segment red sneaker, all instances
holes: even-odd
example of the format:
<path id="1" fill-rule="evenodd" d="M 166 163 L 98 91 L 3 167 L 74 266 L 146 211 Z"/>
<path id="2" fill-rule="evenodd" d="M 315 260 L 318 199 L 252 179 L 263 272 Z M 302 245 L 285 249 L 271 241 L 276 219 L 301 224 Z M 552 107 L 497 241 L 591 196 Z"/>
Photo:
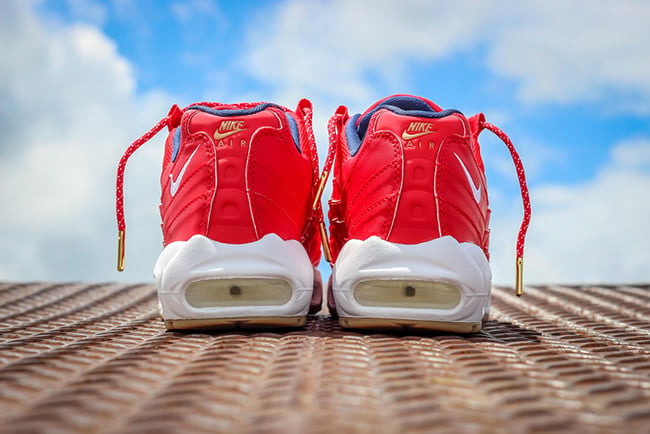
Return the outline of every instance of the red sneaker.
<path id="1" fill-rule="evenodd" d="M 266 103 L 246 103 L 229 105 L 217 103 L 197 103 L 182 110 L 176 106 L 150 131 L 130 146 L 121 159 L 117 177 L 117 214 L 119 235 L 118 270 L 123 268 L 124 251 L 123 174 L 127 160 L 135 150 L 166 126 L 170 129 L 165 148 L 161 180 L 161 213 L 164 248 L 154 268 L 162 316 L 168 329 L 180 329 L 244 325 L 299 326 L 304 324 L 307 312 L 320 310 L 322 286 L 317 266 L 320 259 L 320 235 L 317 224 L 323 219 L 318 195 L 318 159 L 312 127 L 312 107 L 309 101 L 301 100 L 295 113 L 278 105 Z"/>
<path id="2" fill-rule="evenodd" d="M 520 231 L 517 254 L 518 268 L 518 293 L 521 293 L 521 269 L 524 239 L 530 216 L 530 207 L 523 169 L 512 144 L 500 130 L 486 122 L 482 114 L 467 118 L 457 110 L 444 110 L 426 99 L 404 95 L 397 95 L 378 101 L 362 115 L 349 116 L 345 107 L 340 107 L 330 121 L 330 154 L 324 171 L 328 173 L 335 155 L 333 190 L 329 211 L 331 255 L 334 263 L 328 299 L 331 313 L 338 314 L 341 326 L 359 328 L 409 327 L 460 332 L 477 332 L 488 313 L 490 304 L 491 275 L 488 254 L 490 212 L 483 164 L 477 138 L 484 127 L 492 130 L 507 143 L 517 167 L 526 214 Z"/>

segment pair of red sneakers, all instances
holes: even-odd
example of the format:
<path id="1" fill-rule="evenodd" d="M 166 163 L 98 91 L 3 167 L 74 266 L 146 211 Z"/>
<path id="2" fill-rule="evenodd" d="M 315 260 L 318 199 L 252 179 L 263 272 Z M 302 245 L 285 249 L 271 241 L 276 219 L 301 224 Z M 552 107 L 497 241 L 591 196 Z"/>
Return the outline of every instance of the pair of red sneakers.
<path id="1" fill-rule="evenodd" d="M 181 109 L 174 105 L 166 118 L 128 148 L 119 164 L 117 180 L 117 213 L 119 236 L 118 269 L 123 269 L 124 249 L 123 175 L 126 163 L 133 152 L 163 128 L 168 128 L 161 180 L 161 213 L 164 248 L 154 268 L 162 316 L 168 329 L 182 329 L 227 326 L 302 326 L 307 314 L 320 311 L 323 292 L 319 266 L 322 244 L 326 259 L 333 265 L 327 296 L 329 309 L 343 327 L 364 328 L 408 327 L 461 332 L 477 332 L 489 312 L 491 280 L 488 252 L 490 214 L 484 170 L 477 138 L 484 128 L 492 130 L 508 145 L 517 169 L 524 205 L 524 216 L 517 245 L 517 291 L 520 295 L 523 241 L 531 214 L 522 165 L 510 140 L 480 114 L 468 119 L 457 110 L 444 110 L 424 98 L 398 94 L 377 102 L 364 113 L 349 117 L 346 107 L 339 107 L 329 123 L 330 149 L 321 174 L 312 126 L 312 106 L 308 100 L 300 101 L 295 112 L 272 103 L 244 103 L 240 104 L 198 103 Z M 320 201 L 329 174 L 333 169 L 333 190 L 329 205 L 329 238 Z"/>

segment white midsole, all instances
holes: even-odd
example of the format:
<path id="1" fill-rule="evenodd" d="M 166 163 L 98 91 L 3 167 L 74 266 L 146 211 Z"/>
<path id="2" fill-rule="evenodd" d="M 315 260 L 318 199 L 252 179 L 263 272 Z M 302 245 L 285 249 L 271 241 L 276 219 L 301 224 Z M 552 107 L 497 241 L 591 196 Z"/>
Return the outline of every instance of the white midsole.
<path id="1" fill-rule="evenodd" d="M 350 240 L 343 247 L 333 268 L 332 286 L 337 312 L 341 317 L 403 319 L 429 321 L 462 322 L 480 322 L 489 310 L 491 281 L 491 273 L 489 263 L 483 251 L 473 243 L 459 243 L 454 238 L 447 236 L 414 245 L 392 243 L 373 236 L 365 240 Z M 448 283 L 458 288 L 460 292 L 460 303 L 451 309 L 435 309 L 431 308 L 371 306 L 359 304 L 352 293 L 358 282 L 373 280 L 421 280 Z"/>
<path id="2" fill-rule="evenodd" d="M 283 240 L 275 234 L 268 234 L 258 241 L 244 244 L 229 244 L 217 242 L 201 235 L 195 235 L 187 241 L 177 241 L 166 246 L 155 264 L 154 271 L 162 315 L 165 320 L 176 319 L 200 319 L 283 316 L 283 317 L 306 316 L 312 295 L 313 285 L 313 267 L 303 246 L 296 240 Z M 188 287 L 192 282 L 214 279 L 283 279 L 289 283 L 293 292 L 289 301 L 281 305 L 209 307 L 195 307 L 190 305 L 185 295 Z"/>

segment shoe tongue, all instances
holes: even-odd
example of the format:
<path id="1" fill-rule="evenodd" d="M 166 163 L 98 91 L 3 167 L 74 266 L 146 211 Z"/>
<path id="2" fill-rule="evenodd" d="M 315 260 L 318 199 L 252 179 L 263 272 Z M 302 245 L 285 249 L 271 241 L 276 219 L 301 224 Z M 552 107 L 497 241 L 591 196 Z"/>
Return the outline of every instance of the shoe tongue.
<path id="1" fill-rule="evenodd" d="M 443 110 L 434 104 L 422 98 L 405 95 L 400 95 L 387 98 L 376 103 L 360 116 L 357 122 L 357 131 L 362 142 L 365 136 L 371 119 L 375 112 L 383 108 L 387 109 L 400 114 L 422 116 L 423 113 L 430 113 L 439 112 Z"/>

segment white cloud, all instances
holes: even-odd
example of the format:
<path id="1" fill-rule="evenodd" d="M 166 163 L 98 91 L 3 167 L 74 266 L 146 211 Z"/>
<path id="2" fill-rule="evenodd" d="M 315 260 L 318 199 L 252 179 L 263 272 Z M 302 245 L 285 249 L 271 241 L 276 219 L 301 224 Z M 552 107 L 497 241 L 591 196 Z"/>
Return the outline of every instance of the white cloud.
<path id="1" fill-rule="evenodd" d="M 650 112 L 650 57 L 645 55 L 650 34 L 650 4 L 641 0 L 610 0 L 598 2 L 597 8 L 588 0 L 572 0 L 557 4 L 542 0 L 526 2 L 507 0 L 488 2 L 466 0 L 453 2 L 389 1 L 306 1 L 290 0 L 267 12 L 250 26 L 246 53 L 242 55 L 241 72 L 261 82 L 275 86 L 279 98 L 295 99 L 300 92 L 346 103 L 368 102 L 377 98 L 378 87 L 408 82 L 408 65 L 412 62 L 434 62 L 461 52 L 482 53 L 476 62 L 484 62 L 487 68 L 498 75 L 514 80 L 517 94 L 522 101 L 564 103 L 606 101 L 608 109 L 646 114 Z M 379 80 L 378 86 L 369 83 L 370 77 Z"/>
<path id="2" fill-rule="evenodd" d="M 497 3 L 500 7 L 499 19 L 489 24 L 495 28 L 488 50 L 488 65 L 493 71 L 519 81 L 519 95 L 524 101 L 534 102 L 538 101 L 568 103 L 579 101 L 601 101 L 613 90 L 618 97 L 639 94 L 627 101 L 612 103 L 622 109 L 635 109 L 632 105 L 637 104 L 637 111 L 646 110 L 650 97 L 650 57 L 643 55 L 647 50 L 647 42 L 650 38 L 650 3 L 640 0 L 616 0 L 600 1 L 597 5 L 587 0 L 571 0 L 558 4 L 540 0 L 529 2 L 509 2 Z"/>
<path id="3" fill-rule="evenodd" d="M 135 82 L 130 64 L 118 54 L 115 45 L 94 27 L 84 24 L 62 25 L 55 22 L 46 23 L 36 17 L 31 2 L 11 1 L 4 4 L 0 28 L 0 41 L 11 51 L 0 58 L 0 121 L 5 132 L 0 142 L 0 201 L 3 205 L 0 228 L 0 271 L 2 279 L 60 279 L 113 280 L 121 277 L 112 272 L 115 266 L 114 179 L 119 156 L 129 143 L 146 129 L 157 116 L 164 116 L 169 97 L 155 93 L 138 96 L 134 94 Z M 161 146 L 142 150 L 127 168 L 127 221 L 141 232 L 136 236 L 150 239 L 138 245 L 153 250 L 149 259 L 130 254 L 132 272 L 120 278 L 133 280 L 149 279 L 156 249 L 160 246 L 155 213 Z M 136 209 L 146 206 L 150 213 Z"/>
<path id="4" fill-rule="evenodd" d="M 292 0 L 281 4 L 271 12 L 266 11 L 250 28 L 247 44 L 248 49 L 242 60 L 241 70 L 261 82 L 276 86 L 280 98 L 296 99 L 301 92 L 316 95 L 325 100 L 347 103 L 361 102 L 365 104 L 379 96 L 377 88 L 369 83 L 369 77 L 376 76 L 384 83 L 402 82 L 407 62 L 414 60 L 431 60 L 440 59 L 454 51 L 471 46 L 477 37 L 477 26 L 490 11 L 488 3 L 465 1 L 432 3 L 409 0 L 399 2 L 385 1 L 370 2 L 337 0 L 329 2 Z"/>
<path id="5" fill-rule="evenodd" d="M 594 179 L 575 185 L 540 185 L 532 189 L 533 216 L 526 247 L 525 278 L 530 283 L 639 282 L 650 281 L 650 255 L 647 250 L 650 243 L 650 202 L 647 195 L 650 190 L 650 139 L 641 138 L 617 143 L 612 149 L 608 163 L 600 169 Z M 514 283 L 514 260 L 515 238 L 519 225 L 517 213 L 508 211 L 493 220 L 492 243 L 492 261 L 496 282 L 510 284 Z"/>
<path id="6" fill-rule="evenodd" d="M 517 151 L 525 165 L 525 173 L 529 181 L 536 181 L 546 170 L 548 174 L 549 167 L 558 168 L 566 168 L 569 162 L 569 153 L 566 148 L 556 147 L 526 137 L 517 140 L 516 147 Z M 512 158 L 504 144 L 494 135 L 490 133 L 483 133 L 480 138 L 481 150 L 482 156 L 486 166 L 486 170 L 492 171 L 507 180 L 517 179 L 514 176 L 515 170 L 513 165 Z"/>

